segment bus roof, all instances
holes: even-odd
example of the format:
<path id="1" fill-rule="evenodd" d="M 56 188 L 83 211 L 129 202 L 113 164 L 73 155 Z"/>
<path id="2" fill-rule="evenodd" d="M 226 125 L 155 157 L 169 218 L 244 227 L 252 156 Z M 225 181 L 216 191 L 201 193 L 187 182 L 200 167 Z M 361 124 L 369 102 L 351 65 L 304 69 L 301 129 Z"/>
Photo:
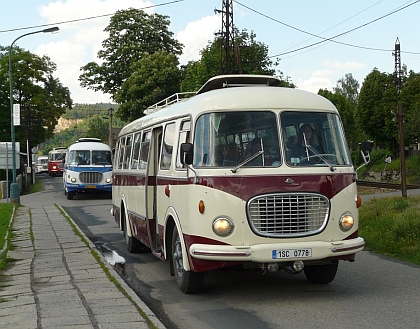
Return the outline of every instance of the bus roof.
<path id="1" fill-rule="evenodd" d="M 176 103 L 160 110 L 140 118 L 128 124 L 121 130 L 120 135 L 124 135 L 134 129 L 138 129 L 152 125 L 162 121 L 189 115 L 194 118 L 201 113 L 208 112 L 244 110 L 282 109 L 287 110 L 310 110 L 329 111 L 337 114 L 338 112 L 334 105 L 327 99 L 319 95 L 309 92 L 291 88 L 248 85 L 247 87 L 227 88 L 218 88 L 205 92 L 199 94 L 182 102 Z"/>
<path id="2" fill-rule="evenodd" d="M 235 87 L 254 86 L 279 86 L 281 82 L 277 77 L 264 75 L 254 75 L 238 74 L 236 75 L 221 75 L 213 77 L 206 82 L 199 90 L 197 93 L 198 94 L 204 93 L 213 90 L 227 88 Z"/>
<path id="3" fill-rule="evenodd" d="M 76 143 L 81 142 L 101 142 L 101 139 L 97 138 L 86 137 L 84 138 L 79 138 L 76 142 Z"/>
<path id="4" fill-rule="evenodd" d="M 77 142 L 68 147 L 67 151 L 78 150 L 78 151 L 85 150 L 106 151 L 111 151 L 111 149 L 108 145 L 101 142 L 87 142 L 79 143 Z"/>
<path id="5" fill-rule="evenodd" d="M 58 148 L 53 148 L 50 152 L 49 150 L 49 154 L 60 153 L 65 153 L 65 152 L 67 148 L 68 147 L 56 147 Z"/>

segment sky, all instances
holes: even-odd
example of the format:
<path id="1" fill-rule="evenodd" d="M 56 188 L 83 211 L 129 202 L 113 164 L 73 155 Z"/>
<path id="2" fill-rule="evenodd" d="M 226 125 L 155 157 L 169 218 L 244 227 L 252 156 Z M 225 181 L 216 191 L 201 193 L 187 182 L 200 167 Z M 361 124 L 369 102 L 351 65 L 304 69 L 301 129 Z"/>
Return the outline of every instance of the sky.
<path id="1" fill-rule="evenodd" d="M 398 38 L 401 48 L 401 63 L 414 72 L 420 73 L 420 43 L 419 32 L 420 0 L 257 0 L 233 0 L 233 18 L 235 27 L 240 30 L 254 31 L 257 40 L 268 46 L 268 54 L 277 65 L 273 67 L 277 73 L 281 72 L 300 89 L 317 93 L 320 88 L 332 91 L 339 80 L 349 73 L 362 85 L 367 75 L 376 67 L 380 72 L 391 73 L 395 70 L 394 48 Z M 115 11 L 131 8 L 144 9 L 148 14 L 155 13 L 168 16 L 171 23 L 169 29 L 184 46 L 184 52 L 180 59 L 180 65 L 200 58 L 200 52 L 222 29 L 222 15 L 215 13 L 215 9 L 222 9 L 223 0 L 62 0 L 58 1 L 40 0 L 0 0 L 0 45 L 9 46 L 17 38 L 25 34 L 56 26 L 61 30 L 57 33 L 39 33 L 23 37 L 14 44 L 40 56 L 47 55 L 58 66 L 54 76 L 69 89 L 74 103 L 107 103 L 112 101 L 108 95 L 79 87 L 80 67 L 92 61 L 100 63 L 97 54 L 107 36 L 104 30 Z"/>

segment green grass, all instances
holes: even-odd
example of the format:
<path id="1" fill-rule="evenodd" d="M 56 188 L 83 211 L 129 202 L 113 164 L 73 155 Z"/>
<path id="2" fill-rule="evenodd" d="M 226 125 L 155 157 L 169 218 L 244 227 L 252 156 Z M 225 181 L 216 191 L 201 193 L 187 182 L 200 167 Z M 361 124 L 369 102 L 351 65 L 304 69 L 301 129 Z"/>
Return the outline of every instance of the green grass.
<path id="1" fill-rule="evenodd" d="M 38 180 L 36 180 L 35 183 L 29 190 L 25 191 L 22 192 L 22 195 L 30 194 L 42 191 L 43 187 L 42 182 Z"/>
<path id="2" fill-rule="evenodd" d="M 6 233 L 9 228 L 9 224 L 10 220 L 13 210 L 13 205 L 11 204 L 5 203 L 1 203 L 0 206 L 0 249 L 1 251 L 5 244 L 5 241 Z M 6 256 L 6 252 L 0 260 L 0 268 L 2 268 L 5 266 Z M 9 234 L 9 239 L 10 237 L 10 232 Z"/>
<path id="3" fill-rule="evenodd" d="M 360 210 L 359 234 L 366 240 L 366 249 L 376 253 L 386 255 L 401 260 L 420 265 L 420 196 L 407 197 L 409 198 L 395 197 L 387 197 L 375 198 L 363 204 Z"/>

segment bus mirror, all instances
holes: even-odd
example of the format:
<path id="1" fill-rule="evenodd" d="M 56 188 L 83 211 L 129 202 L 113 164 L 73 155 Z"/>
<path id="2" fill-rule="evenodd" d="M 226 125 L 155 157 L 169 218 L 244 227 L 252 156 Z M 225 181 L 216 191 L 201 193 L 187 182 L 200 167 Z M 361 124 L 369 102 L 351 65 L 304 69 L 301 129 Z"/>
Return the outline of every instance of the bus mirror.
<path id="1" fill-rule="evenodd" d="M 181 163 L 187 165 L 191 165 L 193 161 L 193 144 L 189 143 L 183 143 L 181 144 L 180 161 Z"/>

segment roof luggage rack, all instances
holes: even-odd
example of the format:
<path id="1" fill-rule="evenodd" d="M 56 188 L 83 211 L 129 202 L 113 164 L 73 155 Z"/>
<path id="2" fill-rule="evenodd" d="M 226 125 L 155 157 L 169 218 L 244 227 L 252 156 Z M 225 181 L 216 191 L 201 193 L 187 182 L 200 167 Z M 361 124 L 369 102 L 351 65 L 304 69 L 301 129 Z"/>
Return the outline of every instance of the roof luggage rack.
<path id="1" fill-rule="evenodd" d="M 210 79 L 196 92 L 190 92 L 176 93 L 168 97 L 163 100 L 148 107 L 143 113 L 146 115 L 153 113 L 168 106 L 181 101 L 185 101 L 187 98 L 213 90 L 231 87 L 264 86 L 279 86 L 281 82 L 276 76 L 261 75 L 237 74 L 235 75 L 222 75 L 216 76 Z"/>
<path id="2" fill-rule="evenodd" d="M 197 95 L 213 90 L 226 88 L 233 87 L 239 87 L 262 86 L 279 86 L 281 82 L 276 76 L 260 75 L 238 74 L 236 75 L 224 75 L 216 76 L 210 79 L 201 87 L 197 93 Z"/>
<path id="3" fill-rule="evenodd" d="M 144 111 L 145 115 L 147 115 L 155 112 L 159 110 L 167 107 L 172 104 L 177 103 L 193 96 L 197 93 L 195 92 L 185 92 L 181 93 L 176 93 L 150 106 Z"/>

